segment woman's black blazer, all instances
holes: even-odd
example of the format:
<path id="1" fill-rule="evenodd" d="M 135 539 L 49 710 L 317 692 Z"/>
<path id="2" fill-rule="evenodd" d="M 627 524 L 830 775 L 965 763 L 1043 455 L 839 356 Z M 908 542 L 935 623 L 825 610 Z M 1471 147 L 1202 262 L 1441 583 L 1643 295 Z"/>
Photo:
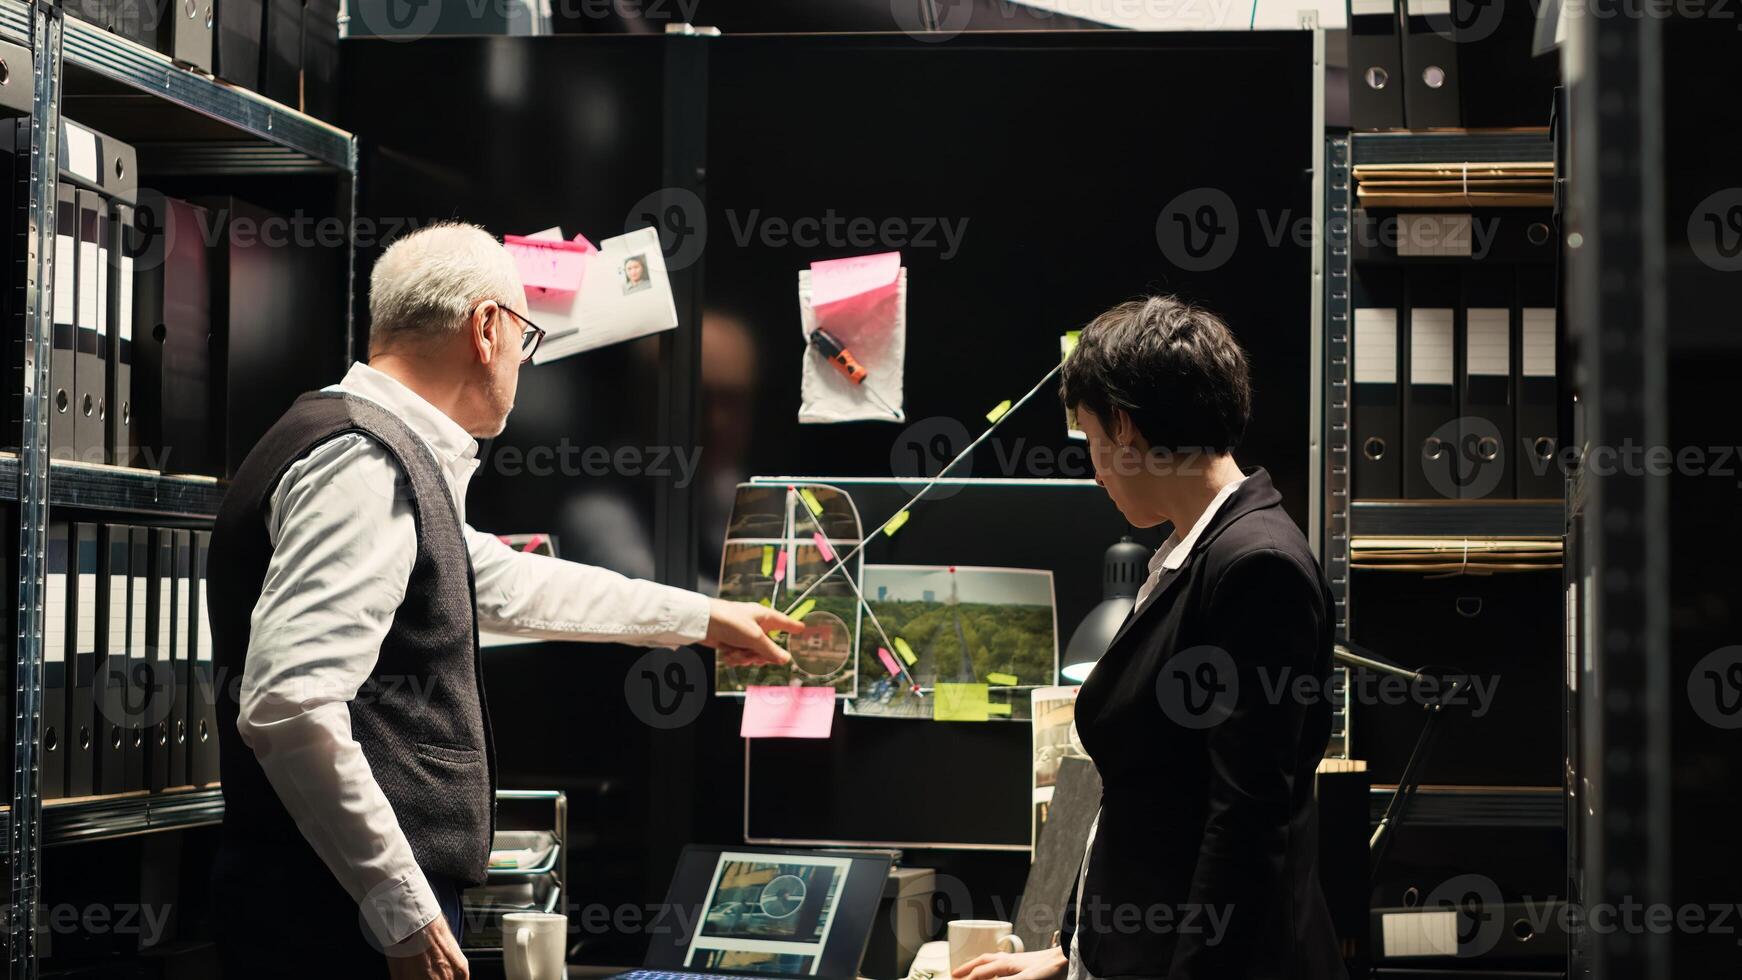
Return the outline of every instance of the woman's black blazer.
<path id="1" fill-rule="evenodd" d="M 1345 975 L 1318 875 L 1314 778 L 1330 732 L 1331 599 L 1323 574 L 1265 471 L 1257 469 L 1230 495 L 1178 569 L 1165 573 L 1151 602 L 1127 621 L 1080 691 L 1075 714 L 1080 738 L 1103 778 L 1102 809 L 1082 888 L 1081 917 L 1070 923 L 1063 942 L 1077 944 L 1085 966 L 1095 977 L 1164 977 L 1176 979 L 1338 978 Z"/>

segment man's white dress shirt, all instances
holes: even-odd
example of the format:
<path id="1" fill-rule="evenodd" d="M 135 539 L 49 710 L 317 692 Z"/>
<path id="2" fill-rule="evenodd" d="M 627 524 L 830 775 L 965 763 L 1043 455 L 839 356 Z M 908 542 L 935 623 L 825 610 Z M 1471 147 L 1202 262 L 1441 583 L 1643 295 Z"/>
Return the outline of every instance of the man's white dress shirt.
<path id="1" fill-rule="evenodd" d="M 270 497 L 267 531 L 273 550 L 261 595 L 253 611 L 236 725 L 304 836 L 354 900 L 380 943 L 402 941 L 441 914 L 437 901 L 351 730 L 348 704 L 372 671 L 408 586 L 416 552 L 416 525 L 409 502 L 395 497 L 399 468 L 385 449 L 363 434 L 348 433 L 324 443 L 288 469 Z M 675 646 L 702 640 L 709 622 L 709 599 L 698 594 L 512 548 L 464 523 L 466 489 L 478 465 L 476 441 L 457 423 L 396 379 L 359 361 L 340 384 L 326 389 L 365 398 L 399 417 L 431 448 L 453 496 L 473 564 L 479 629 L 544 639 L 604 641 L 651 646 Z"/>
<path id="2" fill-rule="evenodd" d="M 1186 534 L 1181 538 L 1177 529 L 1162 543 L 1148 564 L 1149 575 L 1137 594 L 1131 618 L 1135 618 L 1148 608 L 1164 574 L 1182 567 L 1199 538 L 1223 507 L 1227 500 L 1246 478 L 1242 476 L 1222 488 Z M 1082 910 L 1084 899 L 1083 891 L 1090 856 L 1095 841 L 1099 817 L 1098 813 L 1088 833 L 1076 891 L 1077 897 L 1076 915 L 1078 935 L 1083 928 Z M 1080 953 L 1080 944 L 1073 939 L 1068 961 L 1067 980 L 1096 980 L 1083 963 Z"/>

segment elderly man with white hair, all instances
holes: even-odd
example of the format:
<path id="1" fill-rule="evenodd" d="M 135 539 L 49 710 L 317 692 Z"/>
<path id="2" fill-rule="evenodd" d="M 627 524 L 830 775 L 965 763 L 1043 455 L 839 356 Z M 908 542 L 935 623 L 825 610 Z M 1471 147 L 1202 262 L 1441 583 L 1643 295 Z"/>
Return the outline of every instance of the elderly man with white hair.
<path id="1" fill-rule="evenodd" d="M 461 889 L 484 881 L 494 821 L 495 760 L 477 642 L 479 628 L 531 637 L 668 646 L 699 642 L 719 649 L 729 663 L 780 663 L 788 658 L 768 634 L 802 625 L 758 604 L 729 603 L 592 567 L 519 552 L 465 523 L 466 487 L 477 466 L 477 441 L 501 433 L 514 402 L 519 372 L 543 335 L 527 318 L 523 288 L 511 258 L 494 238 L 475 225 L 441 224 L 406 235 L 379 257 L 370 279 L 371 361 L 353 365 L 341 383 L 301 397 L 248 455 L 227 493 L 212 536 L 209 590 L 226 814 L 213 878 L 216 918 L 226 975 L 234 977 L 466 977 L 467 965 L 458 945 Z"/>

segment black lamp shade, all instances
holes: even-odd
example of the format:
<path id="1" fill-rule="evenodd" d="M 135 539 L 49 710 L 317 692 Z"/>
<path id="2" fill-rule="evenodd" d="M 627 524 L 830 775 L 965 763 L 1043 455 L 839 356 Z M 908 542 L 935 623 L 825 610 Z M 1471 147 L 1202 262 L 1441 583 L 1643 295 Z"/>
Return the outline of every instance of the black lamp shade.
<path id="1" fill-rule="evenodd" d="M 1061 673 L 1066 682 L 1081 683 L 1104 653 L 1134 607 L 1136 595 L 1147 575 L 1151 550 L 1125 537 L 1106 551 L 1103 564 L 1103 601 L 1091 610 L 1074 631 L 1067 646 Z"/>

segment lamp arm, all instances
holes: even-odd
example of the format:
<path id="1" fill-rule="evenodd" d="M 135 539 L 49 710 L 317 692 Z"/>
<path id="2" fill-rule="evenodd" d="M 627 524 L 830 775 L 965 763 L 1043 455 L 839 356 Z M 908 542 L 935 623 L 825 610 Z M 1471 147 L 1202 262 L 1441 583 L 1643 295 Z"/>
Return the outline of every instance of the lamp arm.
<path id="1" fill-rule="evenodd" d="M 1436 698 L 1421 705 L 1427 716 L 1391 798 L 1370 839 L 1370 871 L 1375 881 L 1387 849 L 1420 784 L 1423 764 L 1435 745 L 1445 708 L 1466 684 L 1463 678 L 1453 678 L 1445 682 L 1447 687 Z M 1345 665 L 1418 683 L 1429 678 L 1424 672 L 1410 670 L 1380 659 L 1371 651 L 1345 640 L 1337 640 L 1334 646 L 1334 660 Z"/>

